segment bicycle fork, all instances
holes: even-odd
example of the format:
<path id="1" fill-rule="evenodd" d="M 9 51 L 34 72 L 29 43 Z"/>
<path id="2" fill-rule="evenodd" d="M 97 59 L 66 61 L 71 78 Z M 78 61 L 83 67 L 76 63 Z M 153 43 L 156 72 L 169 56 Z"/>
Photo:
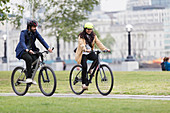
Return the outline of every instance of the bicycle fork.
<path id="1" fill-rule="evenodd" d="M 43 69 L 44 70 L 40 70 L 42 71 L 40 72 L 42 76 L 43 81 L 46 82 L 50 82 L 50 80 L 48 74 L 47 69 Z M 43 72 L 45 70 L 46 78 L 47 76 L 46 81 L 43 73 Z"/>
<path id="2" fill-rule="evenodd" d="M 100 69 L 101 81 L 107 81 L 107 79 L 104 69 L 102 67 L 102 69 L 104 76 L 103 78 L 102 75 L 101 69 Z"/>

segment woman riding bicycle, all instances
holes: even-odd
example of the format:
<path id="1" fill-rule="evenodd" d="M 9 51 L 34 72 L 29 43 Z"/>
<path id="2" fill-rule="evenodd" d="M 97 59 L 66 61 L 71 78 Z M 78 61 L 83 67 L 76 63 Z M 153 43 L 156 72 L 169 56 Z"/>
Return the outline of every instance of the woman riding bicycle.
<path id="1" fill-rule="evenodd" d="M 93 24 L 88 22 L 86 23 L 85 23 L 83 32 L 80 33 L 78 39 L 78 46 L 76 52 L 75 61 L 76 59 L 77 63 L 82 65 L 82 88 L 85 90 L 89 89 L 88 88 L 87 84 L 86 86 L 87 80 L 86 76 L 87 70 L 87 60 L 93 60 L 92 66 L 94 66 L 90 68 L 93 69 L 97 64 L 98 66 L 98 60 L 97 55 L 93 52 L 92 51 L 94 48 L 94 44 L 96 44 L 102 51 L 106 50 L 107 51 L 111 51 L 108 49 L 102 44 L 93 31 Z"/>

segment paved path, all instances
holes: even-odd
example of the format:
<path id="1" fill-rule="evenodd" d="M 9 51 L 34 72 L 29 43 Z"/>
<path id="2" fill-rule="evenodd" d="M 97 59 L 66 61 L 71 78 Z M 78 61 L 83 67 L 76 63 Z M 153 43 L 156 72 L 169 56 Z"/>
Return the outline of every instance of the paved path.
<path id="1" fill-rule="evenodd" d="M 125 99 L 142 99 L 157 100 L 170 100 L 170 96 L 162 96 L 146 95 L 113 95 L 103 96 L 99 94 L 84 94 L 80 95 L 70 94 L 55 94 L 51 97 L 65 97 L 80 98 L 110 98 Z M 37 97 L 44 97 L 44 95 L 40 93 L 28 93 L 24 96 Z M 0 96 L 18 96 L 14 93 L 0 93 Z"/>

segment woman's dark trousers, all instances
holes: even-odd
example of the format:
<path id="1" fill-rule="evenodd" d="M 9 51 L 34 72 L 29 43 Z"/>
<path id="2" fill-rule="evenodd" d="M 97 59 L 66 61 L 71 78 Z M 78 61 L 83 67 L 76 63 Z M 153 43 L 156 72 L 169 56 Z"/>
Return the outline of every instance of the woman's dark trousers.
<path id="1" fill-rule="evenodd" d="M 97 64 L 98 66 L 98 59 L 96 54 L 94 53 L 96 52 L 93 52 L 87 55 L 84 55 L 83 53 L 81 62 L 82 68 L 82 84 L 86 84 L 87 82 L 87 76 L 86 78 L 87 70 L 87 60 L 92 60 L 93 61 L 92 65 L 93 66 L 89 68 L 93 69 Z"/>

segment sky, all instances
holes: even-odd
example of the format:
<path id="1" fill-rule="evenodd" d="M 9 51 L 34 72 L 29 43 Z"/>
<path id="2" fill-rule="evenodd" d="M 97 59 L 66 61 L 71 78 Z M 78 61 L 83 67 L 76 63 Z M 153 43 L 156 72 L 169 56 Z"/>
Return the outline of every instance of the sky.
<path id="1" fill-rule="evenodd" d="M 104 11 L 116 11 L 125 10 L 126 8 L 126 4 L 127 0 L 101 0 L 101 9 Z"/>

